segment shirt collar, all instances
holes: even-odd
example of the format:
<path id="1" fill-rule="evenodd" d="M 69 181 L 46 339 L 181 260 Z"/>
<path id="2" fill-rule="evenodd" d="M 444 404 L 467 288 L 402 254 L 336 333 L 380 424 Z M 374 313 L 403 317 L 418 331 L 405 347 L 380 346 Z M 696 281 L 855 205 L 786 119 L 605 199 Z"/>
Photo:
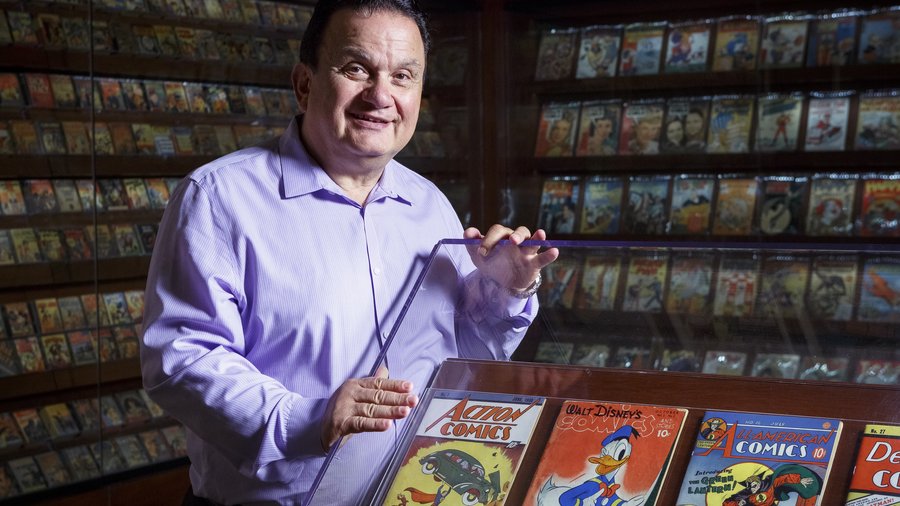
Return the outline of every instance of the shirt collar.
<path id="1" fill-rule="evenodd" d="M 331 179 L 317 161 L 310 156 L 300 138 L 300 126 L 304 116 L 296 115 L 279 140 L 279 148 L 282 177 L 285 198 L 291 198 L 323 190 L 339 195 L 344 194 L 340 187 Z M 383 198 L 392 198 L 411 203 L 404 190 L 407 186 L 406 175 L 402 169 L 402 165 L 392 159 L 387 164 L 381 178 L 373 189 L 369 201 L 373 201 Z"/>

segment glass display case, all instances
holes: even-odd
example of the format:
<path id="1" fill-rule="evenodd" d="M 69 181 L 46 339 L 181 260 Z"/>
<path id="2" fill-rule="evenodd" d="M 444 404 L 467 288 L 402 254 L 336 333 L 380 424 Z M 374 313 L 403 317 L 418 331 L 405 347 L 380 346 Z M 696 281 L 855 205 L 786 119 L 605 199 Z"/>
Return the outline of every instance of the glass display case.
<path id="1" fill-rule="evenodd" d="M 559 259 L 542 271 L 544 281 L 537 295 L 541 308 L 531 330 L 540 330 L 541 341 L 530 344 L 531 332 L 522 345 L 538 348 L 526 354 L 551 363 L 494 360 L 459 347 L 460 359 L 435 360 L 476 332 L 467 324 L 503 302 L 488 296 L 478 308 L 464 302 L 453 309 L 435 304 L 435 298 L 467 300 L 468 289 L 455 281 L 471 271 L 469 251 L 478 241 L 448 240 L 437 246 L 397 317 L 377 364 L 387 366 L 393 377 L 412 380 L 420 396 L 420 407 L 385 433 L 352 435 L 334 446 L 318 478 L 318 490 L 305 504 L 329 504 L 337 487 L 352 487 L 363 498 L 378 497 L 377 504 L 394 504 L 440 491 L 463 503 L 532 504 L 536 490 L 533 481 L 564 401 L 586 401 L 588 406 L 619 405 L 629 413 L 654 407 L 683 413 L 683 423 L 672 428 L 666 479 L 646 489 L 660 504 L 676 504 L 700 428 L 710 411 L 756 412 L 756 418 L 798 416 L 828 419 L 830 471 L 820 478 L 823 503 L 836 503 L 847 494 L 858 438 L 868 424 L 900 423 L 900 387 L 897 380 L 897 347 L 891 345 L 899 320 L 872 290 L 874 273 L 890 285 L 900 281 L 900 274 L 882 273 L 882 266 L 895 264 L 895 254 L 871 254 L 840 243 L 816 250 L 781 244 L 717 247 L 711 244 L 645 245 L 639 248 L 615 242 L 567 241 L 529 242 L 525 245 L 559 249 Z M 445 442 L 475 436 L 476 442 L 502 438 L 498 428 L 517 426 L 500 415 L 507 408 L 524 418 L 529 406 L 537 406 L 524 432 L 488 452 L 463 445 L 445 458 L 482 469 L 480 485 L 460 489 L 439 454 Z M 843 286 L 856 292 L 838 295 L 830 276 L 816 274 L 816 267 L 829 264 L 841 258 L 856 279 L 843 278 Z M 848 318 L 842 321 L 810 310 L 845 304 Z M 374 471 L 370 483 L 347 484 L 347 475 L 361 476 L 359 465 Z M 443 318 L 453 310 L 455 327 L 430 325 L 435 313 Z M 596 453 L 604 446 L 613 429 L 597 434 Z M 498 482 L 488 476 L 493 469 L 503 469 Z M 508 461 L 488 465 L 501 452 Z M 570 308 L 560 308 L 559 300 L 570 300 Z M 409 483 L 395 485 L 395 475 Z M 643 421 L 634 427 L 649 430 Z"/>

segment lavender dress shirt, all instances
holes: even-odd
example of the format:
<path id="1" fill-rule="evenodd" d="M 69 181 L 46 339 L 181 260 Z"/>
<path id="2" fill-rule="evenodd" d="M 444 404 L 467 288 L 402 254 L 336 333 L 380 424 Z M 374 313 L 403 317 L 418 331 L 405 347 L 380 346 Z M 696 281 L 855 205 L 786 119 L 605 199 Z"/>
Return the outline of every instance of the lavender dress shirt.
<path id="1" fill-rule="evenodd" d="M 307 153 L 299 137 L 299 115 L 280 138 L 226 156 L 192 172 L 173 194 L 162 219 L 148 277 L 141 354 L 144 385 L 151 397 L 187 427 L 191 483 L 196 494 L 224 504 L 301 504 L 325 458 L 320 445 L 320 421 L 330 395 L 348 378 L 366 376 L 434 245 L 442 238 L 461 237 L 463 228 L 449 202 L 432 183 L 392 160 L 364 206 L 350 200 Z M 536 314 L 537 301 L 501 297 L 481 278 L 462 248 L 454 248 L 451 261 L 437 284 L 417 294 L 417 310 L 406 318 L 387 358 L 391 377 L 411 380 L 419 390 L 425 386 L 435 367 L 447 357 L 508 359 Z M 385 433 L 354 435 L 340 453 L 315 497 L 318 504 L 358 504 L 370 492 L 403 427 L 403 421 Z"/>

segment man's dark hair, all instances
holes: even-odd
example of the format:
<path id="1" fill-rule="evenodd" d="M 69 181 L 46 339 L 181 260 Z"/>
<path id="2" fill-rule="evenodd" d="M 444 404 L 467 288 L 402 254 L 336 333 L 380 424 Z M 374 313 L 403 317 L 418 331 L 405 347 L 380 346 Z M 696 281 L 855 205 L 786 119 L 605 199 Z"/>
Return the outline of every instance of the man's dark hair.
<path id="1" fill-rule="evenodd" d="M 334 13 L 342 9 L 349 9 L 356 12 L 368 13 L 383 12 L 393 12 L 404 16 L 414 21 L 418 28 L 423 42 L 426 59 L 430 48 L 431 42 L 425 14 L 419 7 L 417 0 L 321 0 L 317 3 L 301 42 L 300 53 L 300 61 L 315 70 L 318 64 L 318 53 L 328 23 Z"/>

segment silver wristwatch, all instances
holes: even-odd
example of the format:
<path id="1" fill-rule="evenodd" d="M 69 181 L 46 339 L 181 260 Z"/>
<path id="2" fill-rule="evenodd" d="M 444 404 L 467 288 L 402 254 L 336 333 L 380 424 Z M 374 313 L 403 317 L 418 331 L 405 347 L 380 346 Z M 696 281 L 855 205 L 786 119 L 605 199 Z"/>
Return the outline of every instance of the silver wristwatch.
<path id="1" fill-rule="evenodd" d="M 528 287 L 523 290 L 514 290 L 507 287 L 507 292 L 512 296 L 521 299 L 527 299 L 536 293 L 542 282 L 542 278 L 539 272 L 538 275 L 532 283 Z"/>

